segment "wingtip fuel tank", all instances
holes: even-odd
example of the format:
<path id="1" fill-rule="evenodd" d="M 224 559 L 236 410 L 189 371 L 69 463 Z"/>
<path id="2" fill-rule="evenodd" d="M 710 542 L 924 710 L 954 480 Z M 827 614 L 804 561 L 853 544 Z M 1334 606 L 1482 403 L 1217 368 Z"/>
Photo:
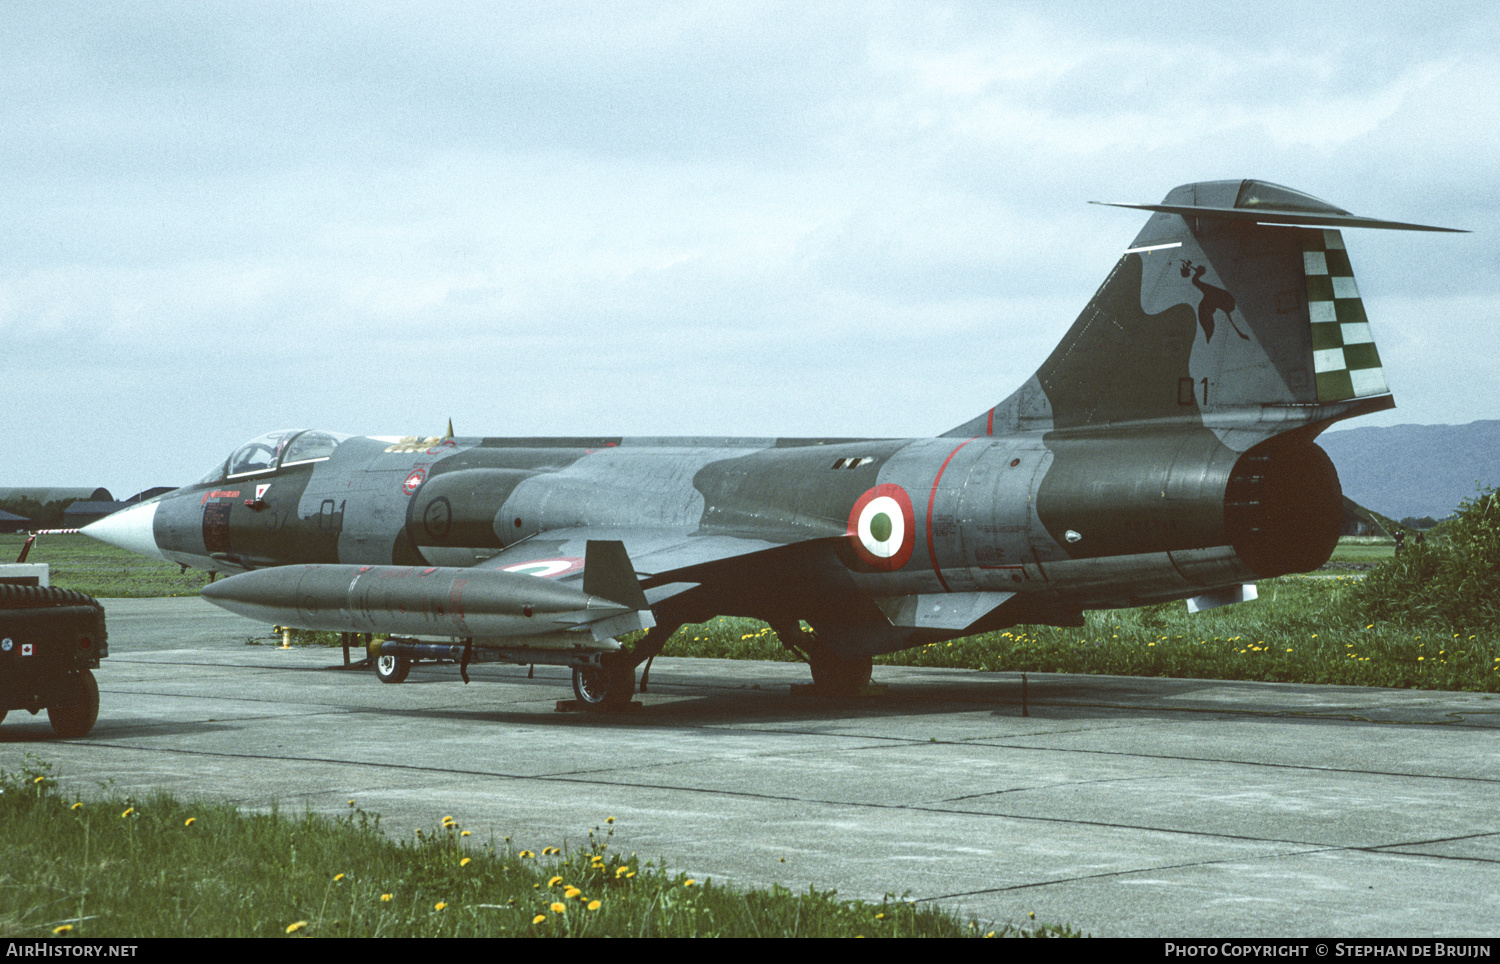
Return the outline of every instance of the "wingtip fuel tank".
<path id="1" fill-rule="evenodd" d="M 306 564 L 275 567 L 241 574 L 203 587 L 199 594 L 221 608 L 262 621 L 311 630 L 385 634 L 412 637 L 503 639 L 528 648 L 612 651 L 620 647 L 612 636 L 653 626 L 650 610 L 638 610 L 565 584 L 529 574 L 469 568 L 366 565 Z"/>

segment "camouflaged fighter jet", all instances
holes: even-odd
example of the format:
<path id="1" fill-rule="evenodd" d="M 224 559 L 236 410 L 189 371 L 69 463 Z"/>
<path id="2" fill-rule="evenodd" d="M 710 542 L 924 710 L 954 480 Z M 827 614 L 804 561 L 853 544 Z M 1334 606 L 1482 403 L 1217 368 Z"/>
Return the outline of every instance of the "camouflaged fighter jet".
<path id="1" fill-rule="evenodd" d="M 484 660 L 571 665 L 577 698 L 588 707 L 617 708 L 632 699 L 638 668 L 683 624 L 729 614 L 761 619 L 810 663 L 815 684 L 838 693 L 866 683 L 873 655 L 1018 624 L 1081 625 L 1083 611 L 1185 599 L 1193 611 L 1254 598 L 1254 580 L 1315 569 L 1329 558 L 1339 534 L 1343 500 L 1334 466 L 1313 440 L 1334 421 L 1394 406 L 1339 229 L 1346 227 L 1449 230 L 1363 218 L 1297 191 L 1252 179 L 1181 185 L 1158 204 L 1125 205 L 1153 215 L 1040 370 L 1008 398 L 934 439 L 353 437 L 324 431 L 276 431 L 246 443 L 197 483 L 113 515 L 84 530 L 101 540 L 200 569 L 237 574 L 202 589 L 217 606 L 291 627 L 391 635 L 377 649 L 380 678 L 398 683 L 414 659 Z M 649 630 L 629 647 L 616 637 Z"/>

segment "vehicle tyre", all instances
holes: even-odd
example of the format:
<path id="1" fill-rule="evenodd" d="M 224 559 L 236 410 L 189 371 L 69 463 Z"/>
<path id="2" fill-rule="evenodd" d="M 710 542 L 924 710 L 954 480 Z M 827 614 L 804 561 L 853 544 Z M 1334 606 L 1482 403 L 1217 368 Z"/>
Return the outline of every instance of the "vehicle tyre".
<path id="1" fill-rule="evenodd" d="M 630 704 L 635 688 L 635 667 L 622 661 L 606 660 L 602 664 L 573 668 L 573 687 L 577 701 L 585 710 L 600 712 L 616 711 Z"/>
<path id="2" fill-rule="evenodd" d="M 374 663 L 376 674 L 382 683 L 399 684 L 406 680 L 411 668 L 411 660 L 406 657 L 383 655 L 377 657 Z"/>
<path id="3" fill-rule="evenodd" d="M 75 677 L 78 690 L 78 703 L 73 706 L 55 706 L 46 708 L 50 723 L 55 732 L 63 738 L 80 738 L 86 736 L 92 729 L 97 721 L 100 703 L 98 685 L 90 669 L 84 669 Z"/>
<path id="4" fill-rule="evenodd" d="M 870 680 L 873 664 L 871 656 L 859 656 L 839 655 L 825 652 L 814 656 L 809 661 L 815 687 L 829 695 L 842 697 L 853 696 Z"/>

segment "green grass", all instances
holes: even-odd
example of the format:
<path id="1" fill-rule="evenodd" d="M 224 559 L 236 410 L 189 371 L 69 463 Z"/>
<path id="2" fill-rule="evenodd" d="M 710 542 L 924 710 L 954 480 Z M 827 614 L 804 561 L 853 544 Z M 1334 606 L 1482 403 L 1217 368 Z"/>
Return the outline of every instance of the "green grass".
<path id="1" fill-rule="evenodd" d="M 153 559 L 105 544 L 82 534 L 40 535 L 28 556 L 27 563 L 50 563 L 50 579 L 53 586 L 81 591 L 102 598 L 182 596 L 197 595 L 199 588 L 208 582 L 208 574 L 190 569 L 185 572 L 176 564 Z M 0 562 L 14 562 L 24 545 L 25 535 L 0 534 Z"/>
<path id="2" fill-rule="evenodd" d="M 1395 555 L 1395 544 L 1393 538 L 1381 536 L 1354 536 L 1341 538 L 1329 562 L 1324 568 L 1330 570 L 1336 570 L 1348 568 L 1368 568 L 1390 559 Z"/>
<path id="3" fill-rule="evenodd" d="M 980 924 L 932 906 L 889 897 L 880 903 L 840 900 L 834 891 L 742 890 L 693 879 L 612 849 L 613 818 L 588 832 L 578 846 L 477 841 L 446 817 L 437 828 L 405 842 L 392 841 L 379 829 L 379 817 L 351 805 L 341 818 L 242 813 L 227 804 L 182 801 L 165 794 L 143 799 L 112 797 L 83 801 L 61 794 L 47 764 L 32 759 L 23 773 L 0 773 L 0 933 L 20 937 L 245 937 L 680 936 L 875 937 L 1079 936 L 1067 926 Z"/>
<path id="4" fill-rule="evenodd" d="M 877 664 L 976 669 L 981 671 L 1040 672 L 1247 680 L 1500 692 L 1500 645 L 1493 634 L 1463 634 L 1366 619 L 1351 600 L 1355 576 L 1292 576 L 1259 582 L 1260 599 L 1190 615 L 1181 602 L 1123 610 L 1089 612 L 1082 628 L 1020 627 L 896 652 L 876 659 Z M 723 618 L 683 629 L 667 646 L 668 655 L 783 660 L 793 660 L 766 625 L 755 620 Z"/>

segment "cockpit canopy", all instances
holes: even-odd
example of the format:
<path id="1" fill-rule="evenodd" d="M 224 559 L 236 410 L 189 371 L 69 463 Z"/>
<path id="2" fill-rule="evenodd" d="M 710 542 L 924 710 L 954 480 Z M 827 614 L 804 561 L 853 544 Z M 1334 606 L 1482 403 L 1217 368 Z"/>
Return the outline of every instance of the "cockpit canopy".
<path id="1" fill-rule="evenodd" d="M 347 434 L 315 430 L 281 430 L 267 433 L 251 440 L 236 449 L 225 462 L 216 467 L 201 480 L 200 484 L 233 479 L 272 472 L 285 467 L 321 461 L 330 457 L 337 446 L 351 436 Z"/>

